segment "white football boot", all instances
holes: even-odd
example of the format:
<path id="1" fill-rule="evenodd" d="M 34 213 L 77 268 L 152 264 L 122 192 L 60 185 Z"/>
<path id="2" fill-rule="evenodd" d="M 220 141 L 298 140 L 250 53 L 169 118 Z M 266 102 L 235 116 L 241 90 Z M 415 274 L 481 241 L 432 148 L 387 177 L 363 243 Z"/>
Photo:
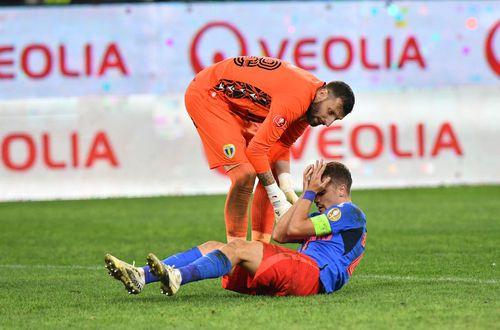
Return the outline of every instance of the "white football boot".
<path id="1" fill-rule="evenodd" d="M 143 291 L 145 284 L 145 277 L 143 269 L 127 263 L 109 254 L 105 254 L 105 266 L 108 270 L 109 275 L 122 282 L 129 294 L 138 294 Z"/>
<path id="2" fill-rule="evenodd" d="M 169 296 L 175 295 L 178 291 L 181 285 L 182 279 L 180 271 L 171 266 L 163 264 L 158 257 L 151 253 L 147 257 L 147 262 L 150 268 L 150 272 L 157 277 L 158 277 L 161 283 L 161 292 L 166 295 Z"/>

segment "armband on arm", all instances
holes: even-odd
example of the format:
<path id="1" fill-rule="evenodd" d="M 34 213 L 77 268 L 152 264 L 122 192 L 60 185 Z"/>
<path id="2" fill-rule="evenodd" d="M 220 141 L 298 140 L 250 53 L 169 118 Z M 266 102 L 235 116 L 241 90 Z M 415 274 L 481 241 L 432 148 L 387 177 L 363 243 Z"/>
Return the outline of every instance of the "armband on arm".
<path id="1" fill-rule="evenodd" d="M 331 233 L 332 232 L 329 221 L 325 214 L 321 214 L 310 218 L 313 224 L 315 231 L 317 237 L 326 235 Z"/>

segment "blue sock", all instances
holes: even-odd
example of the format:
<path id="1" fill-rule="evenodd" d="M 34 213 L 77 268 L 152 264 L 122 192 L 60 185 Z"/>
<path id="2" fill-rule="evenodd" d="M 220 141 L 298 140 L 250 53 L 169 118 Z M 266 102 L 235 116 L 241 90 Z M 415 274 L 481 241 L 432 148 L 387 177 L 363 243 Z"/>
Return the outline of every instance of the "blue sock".
<path id="1" fill-rule="evenodd" d="M 209 278 L 217 278 L 223 275 L 228 273 L 232 267 L 230 261 L 224 253 L 219 250 L 215 250 L 196 260 L 190 264 L 184 267 L 179 268 L 182 278 L 182 284 Z"/>
<path id="2" fill-rule="evenodd" d="M 177 268 L 183 267 L 202 257 L 202 255 L 197 246 L 191 249 L 174 255 L 162 260 L 163 263 L 167 265 L 174 266 Z M 149 265 L 141 268 L 143 268 L 145 272 L 145 281 L 147 285 L 147 283 L 156 282 L 160 280 L 149 271 Z"/>

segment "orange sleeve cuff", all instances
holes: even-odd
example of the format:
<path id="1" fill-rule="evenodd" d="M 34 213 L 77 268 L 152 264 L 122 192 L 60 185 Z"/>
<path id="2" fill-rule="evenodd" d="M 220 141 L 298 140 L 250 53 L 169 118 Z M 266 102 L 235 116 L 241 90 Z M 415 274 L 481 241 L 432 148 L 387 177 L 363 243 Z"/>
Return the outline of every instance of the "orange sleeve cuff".
<path id="1" fill-rule="evenodd" d="M 268 160 L 267 154 L 270 148 L 266 145 L 261 145 L 253 139 L 246 150 L 246 154 L 249 161 L 254 168 L 257 174 L 265 173 L 271 170 L 269 163 L 269 158 Z"/>
<path id="2" fill-rule="evenodd" d="M 269 152 L 269 162 L 273 163 L 274 162 L 282 160 L 286 161 L 290 161 L 290 152 L 288 147 L 286 147 L 279 142 L 277 142 L 272 146 L 270 151 Z"/>

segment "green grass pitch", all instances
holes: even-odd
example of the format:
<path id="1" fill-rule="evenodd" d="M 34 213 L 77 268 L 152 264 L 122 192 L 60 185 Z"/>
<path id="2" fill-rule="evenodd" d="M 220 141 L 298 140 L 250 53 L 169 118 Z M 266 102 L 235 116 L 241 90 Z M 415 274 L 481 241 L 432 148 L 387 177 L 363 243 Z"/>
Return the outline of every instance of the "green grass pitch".
<path id="1" fill-rule="evenodd" d="M 103 266 L 103 255 L 108 252 L 128 261 L 142 264 L 148 252 L 164 257 L 208 240 L 224 240 L 223 196 L 211 196 L 36 202 L 0 203 L 0 328 L 44 328 L 49 329 L 82 328 L 243 329 L 303 329 L 307 328 L 364 329 L 481 329 L 498 328 L 500 321 L 499 259 L 500 231 L 500 186 L 481 187 L 466 187 L 353 191 L 353 199 L 367 214 L 368 232 L 365 255 L 348 284 L 336 294 L 310 297 L 255 297 L 241 295 L 221 289 L 219 279 L 198 282 L 182 287 L 178 295 L 173 297 L 161 296 L 158 284 L 149 285 L 139 296 L 129 296 L 120 283 L 109 277 Z"/>

